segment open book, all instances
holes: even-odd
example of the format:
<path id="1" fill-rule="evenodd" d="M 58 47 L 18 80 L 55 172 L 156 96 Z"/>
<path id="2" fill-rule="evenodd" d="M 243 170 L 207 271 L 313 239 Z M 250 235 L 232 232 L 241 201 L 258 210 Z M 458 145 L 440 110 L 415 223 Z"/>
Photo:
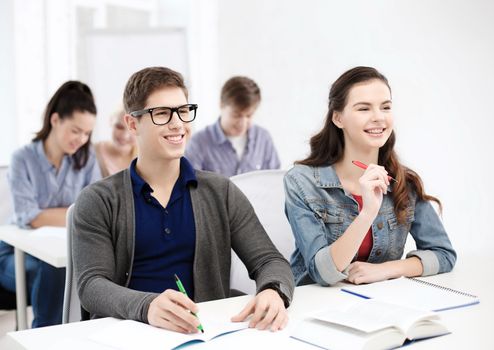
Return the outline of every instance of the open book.
<path id="1" fill-rule="evenodd" d="M 349 284 L 340 290 L 364 298 L 373 298 L 395 304 L 435 311 L 441 311 L 477 304 L 479 303 L 479 298 L 473 295 L 463 292 L 442 286 L 421 279 L 401 277 L 397 279 L 382 281 L 369 284 L 357 285 Z"/>
<path id="2" fill-rule="evenodd" d="M 401 346 L 406 342 L 448 334 L 446 327 L 439 322 L 439 315 L 433 312 L 410 308 L 387 303 L 372 299 L 356 299 L 355 302 L 340 304 L 306 319 L 296 326 L 291 336 L 296 339 L 327 349 L 335 350 L 340 349 L 390 349 Z"/>
<path id="3" fill-rule="evenodd" d="M 168 349 L 177 349 L 193 343 L 208 341 L 219 336 L 248 328 L 248 322 L 243 322 L 235 323 L 231 322 L 221 323 L 211 320 L 201 318 L 201 323 L 204 328 L 204 333 L 184 334 L 155 327 L 140 322 L 129 320 L 120 321 L 93 334 L 89 338 L 91 341 L 117 349 L 127 350 L 142 349 L 150 350 L 157 349 L 161 350 Z"/>

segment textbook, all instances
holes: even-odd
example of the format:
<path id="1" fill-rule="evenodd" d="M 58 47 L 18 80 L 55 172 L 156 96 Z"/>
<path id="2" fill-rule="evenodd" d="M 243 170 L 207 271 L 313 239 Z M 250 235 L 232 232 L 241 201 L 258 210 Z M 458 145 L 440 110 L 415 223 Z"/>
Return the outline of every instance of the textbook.
<path id="1" fill-rule="evenodd" d="M 480 302 L 478 297 L 474 295 L 449 288 L 419 279 L 402 277 L 402 278 L 360 285 L 349 285 L 342 288 L 342 291 L 364 298 L 374 298 L 390 303 L 434 311 L 441 311 L 478 304 Z"/>
<path id="2" fill-rule="evenodd" d="M 215 321 L 201 318 L 201 323 L 204 328 L 204 333 L 184 334 L 155 327 L 148 324 L 130 320 L 121 321 L 111 325 L 93 334 L 88 339 L 99 344 L 108 346 L 115 349 L 127 350 L 142 349 L 150 350 L 157 349 L 161 350 L 168 349 L 178 349 L 194 343 L 209 341 L 217 337 L 248 328 L 248 322 L 226 322 L 222 323 Z"/>
<path id="3" fill-rule="evenodd" d="M 396 305 L 373 299 L 355 299 L 355 302 L 336 305 L 322 312 L 316 314 L 297 325 L 291 337 L 322 348 L 334 350 L 343 349 L 363 349 L 367 350 L 396 348 L 410 342 L 448 334 L 449 332 L 445 326 L 440 323 L 438 314 L 434 312 Z"/>

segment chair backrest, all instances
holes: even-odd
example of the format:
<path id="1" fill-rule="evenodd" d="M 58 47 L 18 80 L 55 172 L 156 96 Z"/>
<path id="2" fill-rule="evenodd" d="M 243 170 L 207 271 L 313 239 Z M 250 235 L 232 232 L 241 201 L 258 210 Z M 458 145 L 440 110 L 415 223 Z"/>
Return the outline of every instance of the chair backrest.
<path id="1" fill-rule="evenodd" d="M 77 286 L 73 270 L 72 249 L 72 232 L 73 210 L 73 204 L 68 208 L 66 217 L 67 237 L 67 260 L 66 273 L 64 297 L 62 320 L 62 324 L 81 321 L 81 306 L 76 287 Z"/>
<path id="2" fill-rule="evenodd" d="M 0 224 L 7 224 L 11 221 L 13 214 L 13 210 L 12 197 L 10 193 L 10 190 L 7 178 L 7 174 L 8 166 L 0 166 L 0 195 L 4 198 L 1 202 L 0 207 Z"/>
<path id="3" fill-rule="evenodd" d="M 295 248 L 294 238 L 289 223 L 284 214 L 284 195 L 283 178 L 286 172 L 283 170 L 261 170 L 231 177 L 231 181 L 237 185 L 250 201 L 260 221 L 273 243 L 284 257 L 289 260 L 291 255 Z M 230 288 L 235 289 L 248 294 L 255 294 L 256 289 L 255 282 L 251 280 L 245 267 L 236 254 L 232 250 L 232 260 L 230 278 Z"/>

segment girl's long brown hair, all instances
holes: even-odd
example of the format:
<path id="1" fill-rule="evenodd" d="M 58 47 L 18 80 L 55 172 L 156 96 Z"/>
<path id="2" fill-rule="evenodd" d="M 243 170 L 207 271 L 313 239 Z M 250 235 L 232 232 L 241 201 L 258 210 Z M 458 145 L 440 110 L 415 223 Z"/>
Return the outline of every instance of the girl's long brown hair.
<path id="1" fill-rule="evenodd" d="M 51 117 L 53 113 L 59 113 L 59 119 L 72 118 L 72 113 L 76 111 L 83 112 L 87 112 L 96 115 L 97 111 L 92 93 L 89 87 L 84 83 L 77 81 L 67 81 L 57 90 L 48 103 L 44 112 L 43 119 L 43 125 L 40 131 L 38 131 L 32 141 L 43 141 L 47 139 L 52 130 Z M 74 169 L 78 170 L 84 167 L 88 161 L 90 149 L 91 135 L 90 135 L 87 142 L 78 149 L 72 156 L 74 163 Z"/>
<path id="2" fill-rule="evenodd" d="M 323 129 L 310 139 L 311 153 L 307 158 L 295 163 L 310 166 L 331 166 L 343 158 L 345 142 L 342 130 L 332 122 L 333 112 L 341 112 L 345 107 L 350 90 L 355 84 L 377 79 L 386 84 L 391 91 L 387 78 L 374 68 L 360 66 L 349 70 L 339 77 L 330 88 L 328 111 Z M 394 210 L 399 223 L 405 223 L 407 214 L 406 210 L 409 203 L 409 191 L 415 191 L 418 200 L 435 201 L 442 211 L 441 202 L 435 197 L 425 194 L 423 182 L 417 173 L 401 164 L 394 149 L 396 137 L 393 131 L 385 144 L 379 149 L 378 164 L 384 166 L 397 181 L 394 185 L 391 195 L 394 203 Z"/>

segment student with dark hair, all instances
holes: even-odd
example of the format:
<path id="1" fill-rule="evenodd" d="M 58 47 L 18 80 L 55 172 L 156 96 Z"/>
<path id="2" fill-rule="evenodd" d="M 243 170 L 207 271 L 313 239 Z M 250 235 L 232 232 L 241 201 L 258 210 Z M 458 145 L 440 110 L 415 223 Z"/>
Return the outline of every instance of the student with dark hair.
<path id="1" fill-rule="evenodd" d="M 91 91 L 87 85 L 77 81 L 68 81 L 59 88 L 50 100 L 45 110 L 42 129 L 37 133 L 32 142 L 18 150 L 13 154 L 8 173 L 9 184 L 13 200 L 16 224 L 22 228 L 38 228 L 44 226 L 65 226 L 66 210 L 75 200 L 80 190 L 101 177 L 94 153 L 90 147 L 90 138 L 95 122 L 96 108 Z M 65 269 L 58 269 L 27 254 L 25 262 L 28 291 L 33 308 L 34 318 L 32 328 L 58 324 L 61 323 L 65 274 Z M 0 241 L 0 286 L 15 292 L 14 256 L 12 247 Z"/>
<path id="2" fill-rule="evenodd" d="M 434 201 L 441 207 L 439 200 L 425 193 L 423 184 L 418 174 L 401 164 L 394 149 L 396 136 L 393 127 L 393 118 L 391 90 L 386 78 L 372 67 L 356 67 L 346 72 L 335 81 L 330 90 L 328 111 L 324 126 L 321 131 L 310 139 L 311 151 L 309 156 L 295 165 L 285 176 L 285 189 L 286 195 L 285 210 L 296 241 L 296 249 L 291 259 L 291 265 L 298 285 L 316 282 L 323 285 L 331 285 L 345 279 L 356 284 L 367 283 L 405 276 L 426 276 L 450 271 L 455 264 L 456 255 L 444 228 L 430 201 Z M 407 253 L 406 258 L 402 259 L 408 232 L 416 242 L 416 249 Z M 369 165 L 365 171 L 355 165 L 354 160 Z"/>
<path id="3" fill-rule="evenodd" d="M 292 298 L 294 286 L 293 277 L 288 263 L 276 249 L 265 232 L 246 197 L 233 183 L 223 176 L 194 169 L 187 159 L 183 156 L 191 125 L 196 115 L 197 105 L 188 102 L 188 93 L 180 73 L 164 67 L 150 67 L 134 73 L 128 81 L 124 92 L 125 120 L 128 128 L 136 136 L 138 156 L 128 168 L 90 186 L 82 191 L 75 204 L 73 216 L 73 251 L 74 267 L 81 304 L 93 318 L 109 316 L 145 322 L 155 326 L 186 333 L 196 332 L 200 321 L 189 312 L 198 312 L 197 302 L 229 297 L 231 293 L 229 281 L 232 248 L 245 264 L 250 276 L 257 281 L 257 294 L 233 320 L 240 321 L 253 314 L 250 327 L 281 329 L 287 324 L 287 308 Z M 177 290 L 174 274 L 179 275 L 188 297 Z"/>
<path id="4" fill-rule="evenodd" d="M 254 115 L 261 101 L 261 95 L 260 88 L 251 78 L 236 76 L 228 80 L 222 88 L 220 105 L 221 115 L 217 122 L 194 134 L 187 146 L 185 155 L 196 169 L 212 171 L 229 177 L 235 175 L 256 170 L 271 169 L 280 169 L 280 161 L 269 132 L 263 128 L 253 124 Z"/>

